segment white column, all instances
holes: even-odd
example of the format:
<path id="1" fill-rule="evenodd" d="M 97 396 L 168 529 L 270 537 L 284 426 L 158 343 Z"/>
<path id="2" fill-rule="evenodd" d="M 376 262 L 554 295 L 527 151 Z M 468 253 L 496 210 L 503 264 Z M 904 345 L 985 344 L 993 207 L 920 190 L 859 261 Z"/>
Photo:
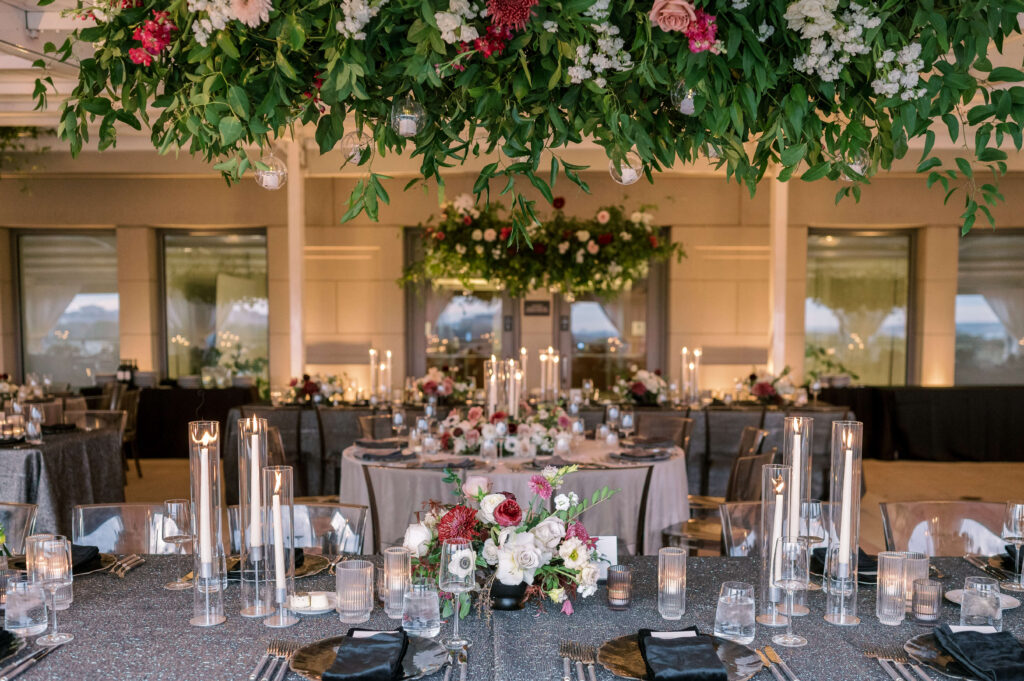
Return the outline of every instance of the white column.
<path id="1" fill-rule="evenodd" d="M 780 372 L 786 364 L 786 310 L 787 278 L 786 265 L 788 249 L 787 245 L 789 192 L 788 184 L 773 177 L 770 181 L 770 212 L 769 216 L 770 238 L 770 288 L 771 332 L 768 370 L 773 373 Z"/>
<path id="2" fill-rule="evenodd" d="M 288 297 L 289 333 L 289 376 L 301 376 L 305 366 L 305 356 L 303 318 L 304 257 L 305 233 L 304 151 L 301 135 L 292 139 L 287 146 L 287 158 L 288 178 L 286 186 L 287 196 Z"/>

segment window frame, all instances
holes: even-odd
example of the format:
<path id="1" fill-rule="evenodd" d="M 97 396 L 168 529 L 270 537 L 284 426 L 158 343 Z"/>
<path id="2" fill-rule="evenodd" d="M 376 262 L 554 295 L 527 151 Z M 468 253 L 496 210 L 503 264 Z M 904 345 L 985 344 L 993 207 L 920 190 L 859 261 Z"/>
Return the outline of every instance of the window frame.
<path id="1" fill-rule="evenodd" d="M 924 337 L 919 332 L 922 321 L 919 316 L 917 273 L 919 259 L 922 255 L 919 248 L 919 237 L 922 226 L 917 226 L 888 229 L 828 227 L 812 227 L 807 228 L 807 237 L 804 255 L 805 275 L 802 308 L 807 304 L 809 277 L 806 272 L 809 261 L 809 242 L 811 236 L 824 236 L 841 234 L 842 236 L 865 237 L 906 236 L 908 240 L 906 351 L 905 386 L 911 386 L 919 384 L 921 371 L 919 360 L 920 352 L 919 341 Z M 806 317 L 803 326 L 804 345 L 802 352 L 806 350 Z"/>
<path id="2" fill-rule="evenodd" d="M 166 240 L 168 236 L 186 236 L 201 237 L 243 235 L 259 235 L 265 237 L 265 256 L 267 264 L 268 299 L 269 297 L 269 241 L 266 226 L 224 229 L 204 229 L 155 227 L 157 250 L 157 265 L 156 269 L 159 318 L 157 324 L 157 334 L 160 341 L 160 348 L 158 369 L 161 378 L 167 378 L 169 374 L 167 307 L 166 266 Z M 267 339 L 269 349 L 270 333 L 270 325 L 268 312 Z"/>

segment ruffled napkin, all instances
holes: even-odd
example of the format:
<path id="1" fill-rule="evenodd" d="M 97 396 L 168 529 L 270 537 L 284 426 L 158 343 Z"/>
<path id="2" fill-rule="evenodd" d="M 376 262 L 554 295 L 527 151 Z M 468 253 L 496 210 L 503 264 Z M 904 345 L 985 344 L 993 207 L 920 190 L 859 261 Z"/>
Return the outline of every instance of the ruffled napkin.
<path id="1" fill-rule="evenodd" d="M 81 574 L 102 568 L 102 560 L 98 548 L 94 546 L 83 546 L 72 544 L 71 549 L 72 574 Z M 24 555 L 12 557 L 9 561 L 9 568 L 17 570 L 26 570 L 26 560 Z"/>
<path id="2" fill-rule="evenodd" d="M 858 575 L 873 575 L 877 573 L 878 567 L 877 557 L 867 554 L 862 550 L 858 548 Z M 817 548 L 812 550 L 812 554 L 810 562 L 810 570 L 816 574 L 824 574 L 824 569 L 827 552 L 826 548 Z"/>
<path id="3" fill-rule="evenodd" d="M 638 644 L 647 669 L 647 681 L 728 681 L 727 671 L 716 653 L 711 637 L 700 634 L 694 626 L 682 631 L 668 632 L 658 632 L 647 629 L 641 629 L 638 634 Z"/>
<path id="4" fill-rule="evenodd" d="M 977 631 L 963 631 L 953 632 L 947 624 L 934 629 L 934 634 L 941 648 L 982 681 L 1024 681 L 1024 646 L 1009 632 L 982 633 Z"/>
<path id="5" fill-rule="evenodd" d="M 408 646 L 408 637 L 402 628 L 396 631 L 374 631 L 352 628 L 339 646 L 335 660 L 331 667 L 322 674 L 322 681 L 397 681 L 404 676 L 402 662 Z"/>

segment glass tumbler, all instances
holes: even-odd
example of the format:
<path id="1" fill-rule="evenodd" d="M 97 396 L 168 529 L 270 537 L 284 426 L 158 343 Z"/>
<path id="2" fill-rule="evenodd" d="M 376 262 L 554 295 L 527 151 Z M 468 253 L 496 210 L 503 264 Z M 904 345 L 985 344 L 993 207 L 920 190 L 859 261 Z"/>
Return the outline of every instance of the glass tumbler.
<path id="1" fill-rule="evenodd" d="M 337 610 L 341 622 L 349 624 L 357 624 L 367 621 L 372 611 L 374 597 L 373 586 L 374 564 L 364 560 L 352 560 L 339 563 L 336 568 L 336 580 Z"/>
<path id="2" fill-rule="evenodd" d="M 403 597 L 402 628 L 411 636 L 417 636 L 427 638 L 436 638 L 440 633 L 441 627 L 439 594 L 436 585 L 433 580 L 423 577 L 414 579 Z"/>
<path id="3" fill-rule="evenodd" d="M 906 613 L 904 584 L 905 578 L 905 557 L 899 552 L 886 552 L 878 553 L 878 568 L 876 598 L 876 615 L 882 624 L 893 626 L 901 624 Z"/>
<path id="4" fill-rule="evenodd" d="M 735 641 L 742 644 L 750 644 L 755 638 L 755 606 L 754 587 L 746 583 L 729 581 L 722 583 L 716 611 L 714 627 L 714 636 Z"/>
<path id="5" fill-rule="evenodd" d="M 925 578 L 913 580 L 912 613 L 915 623 L 928 626 L 938 625 L 941 611 L 942 587 L 940 582 Z"/>
<path id="6" fill-rule="evenodd" d="M 6 595 L 4 622 L 4 628 L 16 636 L 25 637 L 43 633 L 48 628 L 47 611 L 42 586 L 37 583 L 29 582 L 23 573 L 19 576 L 8 580 Z"/>
<path id="7" fill-rule="evenodd" d="M 389 618 L 395 619 L 403 617 L 404 596 L 409 587 L 411 575 L 411 554 L 409 550 L 403 547 L 389 547 L 384 552 L 383 575 L 383 600 L 385 612 Z"/>
<path id="8" fill-rule="evenodd" d="M 631 601 L 631 571 L 629 566 L 621 565 L 616 565 L 608 567 L 607 579 L 608 601 L 610 610 L 627 610 Z"/>
<path id="9" fill-rule="evenodd" d="M 665 620 L 680 620 L 685 613 L 686 601 L 686 571 L 687 555 L 684 549 L 676 547 L 666 547 L 659 550 L 658 589 L 658 611 Z"/>
<path id="10" fill-rule="evenodd" d="M 965 586 L 961 605 L 960 626 L 992 626 L 997 631 L 1002 631 L 1002 619 L 1001 596 L 998 582 L 991 578 L 973 576 L 965 578 Z"/>

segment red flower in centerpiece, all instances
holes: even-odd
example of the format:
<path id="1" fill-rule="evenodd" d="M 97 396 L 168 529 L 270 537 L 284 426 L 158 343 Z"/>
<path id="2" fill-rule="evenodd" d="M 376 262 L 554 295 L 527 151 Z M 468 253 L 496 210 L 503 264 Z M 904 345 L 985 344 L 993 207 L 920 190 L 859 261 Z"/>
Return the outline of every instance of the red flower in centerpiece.
<path id="1" fill-rule="evenodd" d="M 754 385 L 751 392 L 757 397 L 772 397 L 776 396 L 776 391 L 773 385 L 769 382 L 763 381 L 764 382 L 759 382 Z"/>
<path id="2" fill-rule="evenodd" d="M 512 227 L 503 227 L 500 231 L 500 239 L 504 241 L 508 239 L 512 232 Z"/>
<path id="3" fill-rule="evenodd" d="M 597 240 L 601 246 L 605 246 L 609 244 L 613 241 L 613 235 L 609 233 L 605 233 L 598 235 Z"/>
<path id="4" fill-rule="evenodd" d="M 445 233 L 440 231 L 439 231 L 434 234 L 434 238 L 439 241 L 443 241 L 445 238 Z"/>
<path id="5" fill-rule="evenodd" d="M 463 223 L 466 227 L 472 224 L 472 217 L 469 215 L 467 215 L 463 217 Z"/>
<path id="6" fill-rule="evenodd" d="M 443 450 L 447 450 L 451 448 L 452 438 L 452 433 L 446 432 L 441 435 L 440 445 Z"/>
<path id="7" fill-rule="evenodd" d="M 642 382 L 638 381 L 631 386 L 631 392 L 638 397 L 642 397 L 647 391 L 646 386 Z"/>
<path id="8" fill-rule="evenodd" d="M 520 507 L 513 496 L 507 499 L 496 507 L 493 513 L 496 522 L 503 527 L 510 527 L 517 526 L 522 520 L 523 515 Z"/>
<path id="9" fill-rule="evenodd" d="M 538 242 L 533 245 L 533 251 L 538 255 L 545 255 L 547 248 L 544 244 Z"/>
<path id="10" fill-rule="evenodd" d="M 491 424 L 496 424 L 497 422 L 502 421 L 507 417 L 507 413 L 498 411 L 491 415 L 490 420 Z"/>
<path id="11" fill-rule="evenodd" d="M 649 236 L 649 241 L 653 249 L 658 247 L 658 240 L 656 236 L 652 235 Z"/>
<path id="12" fill-rule="evenodd" d="M 437 391 L 438 386 L 437 382 L 431 380 L 425 382 L 422 387 L 422 391 L 428 396 L 435 395 Z"/>
<path id="13" fill-rule="evenodd" d="M 477 511 L 462 505 L 457 505 L 447 512 L 440 520 L 437 526 L 438 538 L 440 542 L 451 539 L 458 539 L 471 540 L 479 534 L 475 528 Z"/>
<path id="14" fill-rule="evenodd" d="M 540 0 L 488 0 L 487 5 L 492 24 L 496 26 L 522 30 L 531 16 L 533 7 L 537 5 Z"/>
<path id="15" fill-rule="evenodd" d="M 555 197 L 552 203 L 553 208 L 557 210 L 561 210 L 565 205 L 566 201 L 565 201 L 564 197 Z"/>

